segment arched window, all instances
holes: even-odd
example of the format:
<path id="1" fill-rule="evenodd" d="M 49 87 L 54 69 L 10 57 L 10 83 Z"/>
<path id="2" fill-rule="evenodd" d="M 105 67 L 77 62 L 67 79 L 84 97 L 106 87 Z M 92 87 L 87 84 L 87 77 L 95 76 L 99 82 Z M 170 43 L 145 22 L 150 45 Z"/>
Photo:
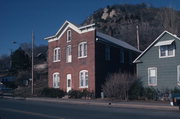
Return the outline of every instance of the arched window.
<path id="1" fill-rule="evenodd" d="M 59 88 L 60 86 L 60 76 L 58 72 L 54 72 L 56 73 L 53 73 L 53 88 Z"/>
<path id="2" fill-rule="evenodd" d="M 81 88 L 88 88 L 88 71 L 86 70 L 81 70 L 79 73 L 80 89 Z"/>
<path id="3" fill-rule="evenodd" d="M 81 42 L 80 44 L 79 42 L 78 49 L 78 57 L 81 58 L 87 57 L 87 42 Z"/>

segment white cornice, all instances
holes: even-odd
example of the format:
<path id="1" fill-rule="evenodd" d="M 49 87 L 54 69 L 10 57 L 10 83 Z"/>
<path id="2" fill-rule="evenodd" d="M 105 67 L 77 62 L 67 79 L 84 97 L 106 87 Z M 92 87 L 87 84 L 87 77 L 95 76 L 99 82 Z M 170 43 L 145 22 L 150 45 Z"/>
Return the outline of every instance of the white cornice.
<path id="1" fill-rule="evenodd" d="M 85 25 L 87 26 L 77 27 L 77 26 L 73 24 L 68 21 L 65 21 L 65 22 L 54 36 L 47 37 L 44 39 L 49 41 L 47 42 L 51 42 L 54 41 L 59 40 L 66 30 L 69 28 L 73 29 L 75 31 L 80 34 L 91 31 L 95 30 L 95 24 Z"/>

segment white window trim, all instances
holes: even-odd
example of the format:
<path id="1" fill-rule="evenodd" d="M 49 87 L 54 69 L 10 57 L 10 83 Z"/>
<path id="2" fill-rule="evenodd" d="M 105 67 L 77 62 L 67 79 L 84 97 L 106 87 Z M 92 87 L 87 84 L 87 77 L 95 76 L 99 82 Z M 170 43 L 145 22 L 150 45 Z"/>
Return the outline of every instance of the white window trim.
<path id="1" fill-rule="evenodd" d="M 149 67 L 148 70 L 148 86 L 157 86 L 157 67 Z M 151 84 L 149 83 L 150 79 L 149 80 L 150 76 L 149 71 L 150 70 L 153 69 L 155 69 L 156 73 L 155 71 L 156 75 L 156 84 Z"/>
<path id="2" fill-rule="evenodd" d="M 54 48 L 53 53 L 53 62 L 59 62 L 61 58 L 61 54 L 60 47 L 56 47 L 58 48 Z M 59 50 L 60 54 L 59 55 L 60 55 L 58 60 L 58 58 L 58 51 L 57 54 L 55 54 L 55 50 L 59 51 L 57 50 Z M 56 57 L 56 58 L 55 59 L 55 57 Z"/>
<path id="3" fill-rule="evenodd" d="M 164 58 L 175 57 L 175 46 L 173 44 L 173 55 L 169 56 L 166 54 L 168 54 L 168 50 L 165 51 L 166 56 L 161 56 L 161 51 L 160 47 L 162 46 L 159 46 L 159 58 Z M 166 45 L 161 45 L 164 46 L 168 46 Z"/>
<path id="4" fill-rule="evenodd" d="M 79 88 L 88 88 L 88 85 L 89 85 L 89 74 L 88 74 L 88 85 L 87 86 L 85 86 L 85 82 L 86 80 L 84 79 L 84 86 L 81 86 L 81 72 L 83 72 L 84 74 L 87 72 L 88 73 L 88 70 L 82 70 L 79 72 Z M 84 75 L 85 76 L 85 75 Z M 85 78 L 85 77 L 84 78 Z"/>
<path id="5" fill-rule="evenodd" d="M 71 42 L 72 38 L 72 31 L 71 30 L 67 30 L 67 42 Z M 70 40 L 68 40 L 69 36 L 68 34 L 70 31 L 70 38 L 71 36 Z"/>
<path id="6" fill-rule="evenodd" d="M 55 72 L 54 74 L 53 72 L 53 84 L 52 82 L 53 88 L 60 88 L 60 75 L 59 72 Z M 55 78 L 54 80 L 54 75 L 59 75 L 59 83 L 58 81 L 59 85 L 59 86 L 54 86 L 54 82 Z"/>
<path id="7" fill-rule="evenodd" d="M 180 78 L 179 80 L 180 76 L 179 78 L 180 72 L 179 70 L 180 66 L 179 64 L 177 67 L 177 85 L 180 86 Z"/>
<path id="8" fill-rule="evenodd" d="M 78 45 L 78 59 L 85 58 L 87 57 L 88 53 L 88 49 L 87 42 L 80 42 Z M 83 55 L 81 57 L 80 54 L 80 45 L 83 44 L 83 48 L 81 49 L 83 49 L 82 53 Z M 85 43 L 87 48 L 86 50 L 87 52 L 86 51 L 86 56 L 84 56 L 84 45 Z"/>
<path id="9" fill-rule="evenodd" d="M 66 63 L 71 63 L 72 61 L 72 46 L 70 45 L 69 44 L 66 48 Z M 71 55 L 68 55 L 68 48 L 71 47 Z M 70 57 L 70 61 L 69 59 Z"/>

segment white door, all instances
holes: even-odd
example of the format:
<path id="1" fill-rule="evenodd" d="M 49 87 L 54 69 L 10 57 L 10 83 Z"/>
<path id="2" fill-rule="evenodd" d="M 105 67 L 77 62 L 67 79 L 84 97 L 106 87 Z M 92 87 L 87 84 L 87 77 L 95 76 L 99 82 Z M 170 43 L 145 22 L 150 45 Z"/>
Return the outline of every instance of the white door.
<path id="1" fill-rule="evenodd" d="M 67 74 L 67 92 L 69 92 L 72 88 L 72 81 L 71 74 Z"/>

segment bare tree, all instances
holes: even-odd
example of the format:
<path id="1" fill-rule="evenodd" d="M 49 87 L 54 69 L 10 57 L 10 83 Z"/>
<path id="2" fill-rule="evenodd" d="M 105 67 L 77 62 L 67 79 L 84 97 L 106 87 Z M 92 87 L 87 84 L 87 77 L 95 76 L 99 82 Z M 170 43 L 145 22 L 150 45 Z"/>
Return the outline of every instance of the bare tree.
<path id="1" fill-rule="evenodd" d="M 107 77 L 105 84 L 102 86 L 103 90 L 104 93 L 106 97 L 111 98 L 118 98 L 122 100 L 127 100 L 128 98 L 128 91 L 135 78 L 136 77 L 129 74 L 123 74 L 120 72 L 116 73 L 115 73 Z"/>
<path id="2" fill-rule="evenodd" d="M 163 8 L 159 11 L 158 16 L 162 22 L 162 26 L 164 30 L 167 30 L 172 33 L 177 34 L 178 32 L 178 25 L 177 16 L 177 12 L 172 8 Z"/>

